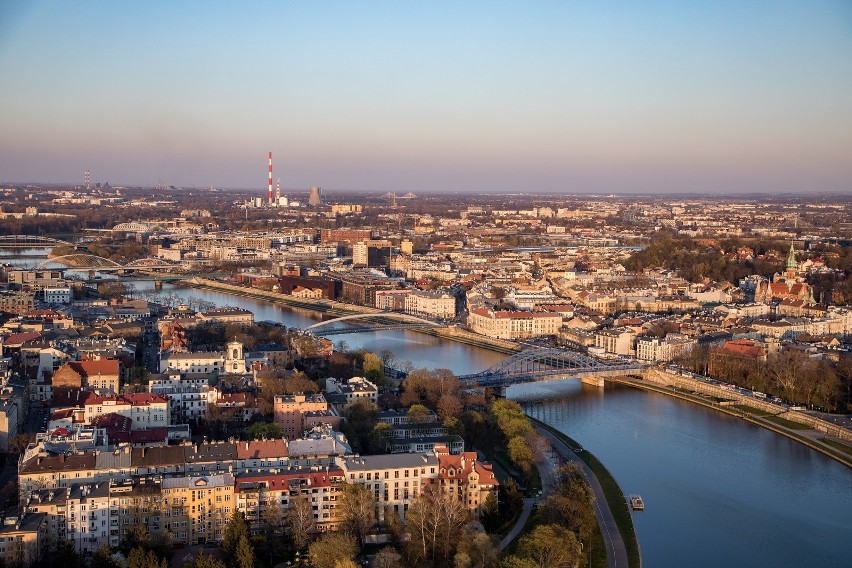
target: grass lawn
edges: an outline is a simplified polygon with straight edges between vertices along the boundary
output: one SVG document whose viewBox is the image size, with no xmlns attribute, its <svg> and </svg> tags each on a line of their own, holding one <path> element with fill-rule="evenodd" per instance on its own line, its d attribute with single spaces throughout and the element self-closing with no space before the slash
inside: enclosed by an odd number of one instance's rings
<svg viewBox="0 0 852 568">
<path fill-rule="evenodd" d="M 795 422 L 776 416 L 769 416 L 764 418 L 766 420 L 774 424 L 793 430 L 808 430 L 812 429 L 809 426 Z"/>
<path fill-rule="evenodd" d="M 762 417 L 775 416 L 771 413 L 755 408 L 745 405 L 731 405 L 730 408 L 734 408 L 743 412 L 757 416 Z"/>
<path fill-rule="evenodd" d="M 829 438 L 824 438 L 820 438 L 821 442 L 839 451 L 852 456 L 852 447 L 842 442 Z"/>
</svg>

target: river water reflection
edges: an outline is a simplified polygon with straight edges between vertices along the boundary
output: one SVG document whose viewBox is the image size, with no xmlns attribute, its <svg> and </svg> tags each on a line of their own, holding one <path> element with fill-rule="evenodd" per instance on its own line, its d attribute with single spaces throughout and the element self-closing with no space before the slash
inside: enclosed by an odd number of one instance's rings
<svg viewBox="0 0 852 568">
<path fill-rule="evenodd" d="M 646 510 L 634 516 L 645 566 L 654 567 L 782 566 L 835 567 L 850 565 L 847 540 L 852 533 L 852 470 L 808 448 L 763 429 L 684 401 L 616 385 L 601 389 L 570 381 L 510 387 L 508 396 L 521 402 L 530 414 L 558 428 L 595 453 L 610 470 L 626 493 L 640 493 L 646 501 Z M 447 368 L 458 374 L 480 371 L 503 358 L 501 354 L 408 331 L 389 331 L 332 336 L 337 343 L 342 339 L 350 346 L 375 351 L 392 350 L 400 361 L 410 361 L 414 367 Z M 165 285 L 162 293 L 208 301 L 220 306 L 238 306 L 253 311 L 257 320 L 277 321 L 289 327 L 305 327 L 321 319 L 317 314 L 209 291 Z M 133 285 L 140 291 L 153 291 L 152 282 L 137 282 Z"/>
</svg>

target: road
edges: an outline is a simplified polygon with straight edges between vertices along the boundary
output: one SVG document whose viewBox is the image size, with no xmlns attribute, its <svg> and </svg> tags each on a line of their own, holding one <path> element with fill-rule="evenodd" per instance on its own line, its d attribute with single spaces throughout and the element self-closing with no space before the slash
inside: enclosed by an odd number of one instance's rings
<svg viewBox="0 0 852 568">
<path fill-rule="evenodd" d="M 537 431 L 548 440 L 553 448 L 563 459 L 577 463 L 581 468 L 587 479 L 595 497 L 594 504 L 596 518 L 601 530 L 607 551 L 608 568 L 628 568 L 628 561 L 626 547 L 607 503 L 606 497 L 596 477 L 589 467 L 581 460 L 575 454 L 564 442 L 550 432 L 540 427 L 536 426 Z M 547 477 L 552 478 L 553 469 L 547 472 Z M 542 479 L 546 476 L 543 472 Z"/>
<path fill-rule="evenodd" d="M 537 498 L 524 498 L 521 514 L 515 525 L 509 533 L 503 538 L 499 544 L 499 551 L 502 551 L 520 534 L 527 522 L 537 501 Z"/>
</svg>

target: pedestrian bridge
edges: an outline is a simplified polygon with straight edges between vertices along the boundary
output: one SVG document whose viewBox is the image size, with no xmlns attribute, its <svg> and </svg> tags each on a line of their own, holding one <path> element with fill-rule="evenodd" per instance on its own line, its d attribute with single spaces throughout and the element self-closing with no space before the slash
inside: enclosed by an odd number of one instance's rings
<svg viewBox="0 0 852 568">
<path fill-rule="evenodd" d="M 347 315 L 319 322 L 305 328 L 304 331 L 316 332 L 319 328 L 322 335 L 329 335 L 393 329 L 411 329 L 427 327 L 442 327 L 441 325 L 426 319 L 408 314 L 395 312 L 373 312 Z M 341 321 L 371 320 L 376 320 L 371 322 L 369 326 L 362 326 L 343 330 L 337 329 L 321 329 Z"/>
<path fill-rule="evenodd" d="M 460 376 L 459 380 L 467 386 L 502 387 L 531 382 L 576 378 L 581 379 L 603 379 L 643 370 L 644 366 L 634 361 L 619 360 L 615 361 L 602 361 L 576 351 L 552 348 L 536 348 L 523 351 L 507 358 L 479 373 Z"/>
<path fill-rule="evenodd" d="M 36 235 L 2 235 L 0 238 L 0 248 L 33 248 L 54 247 L 60 245 L 76 246 L 69 242 L 53 238 Z"/>
<path fill-rule="evenodd" d="M 158 259 L 145 258 L 135 260 L 123 265 L 113 260 L 106 258 L 86 253 L 74 253 L 45 259 L 38 264 L 36 269 L 44 269 L 48 265 L 54 263 L 67 265 L 69 270 L 93 270 L 102 272 L 156 269 L 172 269 L 182 266 L 178 263 L 174 263 Z"/>
</svg>

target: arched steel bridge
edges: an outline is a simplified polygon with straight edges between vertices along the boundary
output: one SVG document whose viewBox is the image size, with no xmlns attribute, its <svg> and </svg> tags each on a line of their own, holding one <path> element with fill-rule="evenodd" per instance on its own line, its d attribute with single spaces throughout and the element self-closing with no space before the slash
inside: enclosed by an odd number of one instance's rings
<svg viewBox="0 0 852 568">
<path fill-rule="evenodd" d="M 45 259 L 37 265 L 36 269 L 45 269 L 47 264 L 55 263 L 64 264 L 68 266 L 70 270 L 95 270 L 103 272 L 116 271 L 148 269 L 167 268 L 175 268 L 181 265 L 158 259 L 145 258 L 135 260 L 123 265 L 113 260 L 82 252 Z"/>
<path fill-rule="evenodd" d="M 343 330 L 337 330 L 333 329 L 323 330 L 322 335 L 329 335 L 391 329 L 408 329 L 422 327 L 441 327 L 441 325 L 432 321 L 408 314 L 395 312 L 379 312 L 375 313 L 368 313 L 347 315 L 328 320 L 321 321 L 303 329 L 312 332 L 318 329 L 341 321 L 364 320 L 375 318 L 382 320 L 404 320 L 412 323 L 403 325 L 396 323 L 390 323 L 384 324 L 380 321 L 368 327 L 361 327 Z"/>
<path fill-rule="evenodd" d="M 8 247 L 25 248 L 52 247 L 58 245 L 64 245 L 75 246 L 73 243 L 53 238 L 35 235 L 2 235 L 0 238 L 0 248 Z"/>
<path fill-rule="evenodd" d="M 504 387 L 528 382 L 554 380 L 573 378 L 583 378 L 617 376 L 632 372 L 641 371 L 644 367 L 634 361 L 602 361 L 575 351 L 552 348 L 536 348 L 520 352 L 503 360 L 482 372 L 458 377 L 462 383 L 469 386 Z"/>
</svg>

